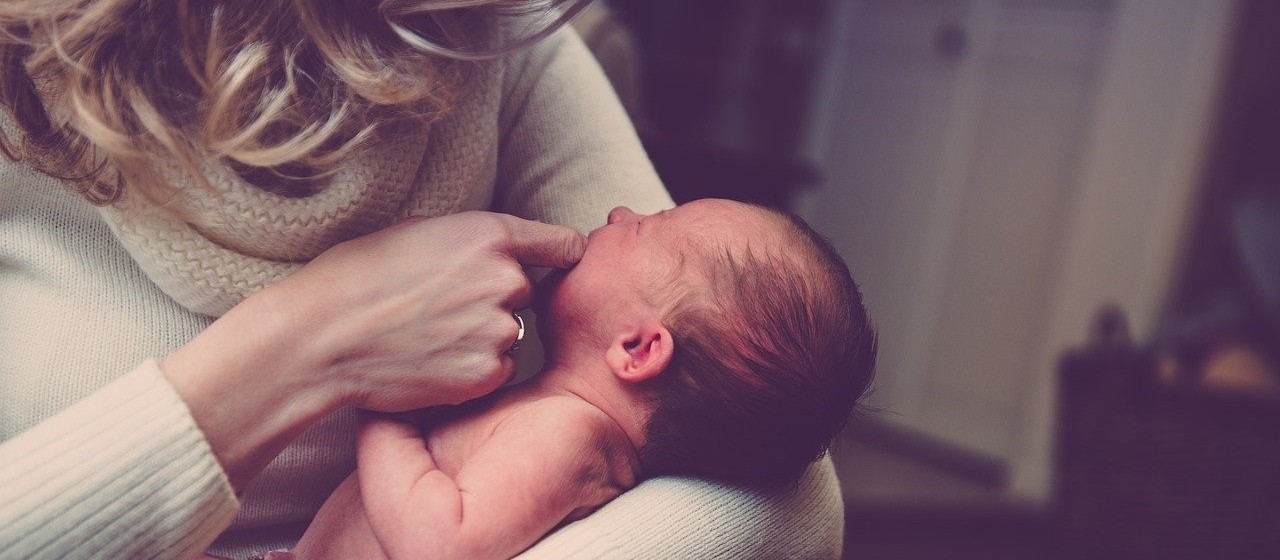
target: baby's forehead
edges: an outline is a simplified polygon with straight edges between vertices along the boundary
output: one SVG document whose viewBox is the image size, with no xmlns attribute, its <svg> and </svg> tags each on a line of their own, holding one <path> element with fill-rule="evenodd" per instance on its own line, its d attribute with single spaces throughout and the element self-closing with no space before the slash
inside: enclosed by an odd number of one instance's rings
<svg viewBox="0 0 1280 560">
<path fill-rule="evenodd" d="M 773 250 L 786 244 L 786 221 L 781 215 L 763 208 L 728 200 L 709 199 L 691 202 L 671 212 L 671 217 L 680 221 L 687 238 L 685 243 L 675 243 L 676 248 L 712 248 L 720 252 L 737 252 L 753 248 L 757 250 Z"/>
<path fill-rule="evenodd" d="M 777 218 L 771 211 L 740 202 L 717 199 L 704 199 L 687 203 L 659 214 L 668 219 L 671 226 L 689 233 L 728 242 L 745 241 L 754 235 L 779 229 Z"/>
<path fill-rule="evenodd" d="M 723 275 L 733 262 L 745 262 L 747 254 L 759 257 L 767 255 L 784 256 L 790 243 L 785 218 L 769 210 L 731 201 L 709 200 L 690 203 L 671 212 L 673 235 L 667 237 L 667 248 L 676 265 L 666 272 L 668 281 L 695 282 L 707 279 L 709 275 Z"/>
</svg>

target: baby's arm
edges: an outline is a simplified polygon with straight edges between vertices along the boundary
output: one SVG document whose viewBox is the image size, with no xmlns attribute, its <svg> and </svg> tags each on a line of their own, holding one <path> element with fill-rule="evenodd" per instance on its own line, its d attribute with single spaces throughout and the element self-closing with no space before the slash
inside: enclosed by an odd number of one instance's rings
<svg viewBox="0 0 1280 560">
<path fill-rule="evenodd" d="M 517 411 L 503 421 L 453 478 L 438 469 L 417 428 L 407 423 L 384 419 L 371 420 L 362 428 L 358 445 L 358 477 L 367 518 L 377 539 L 392 560 L 423 558 L 509 558 L 530 546 L 575 511 L 600 505 L 624 490 L 615 482 L 604 440 L 612 422 L 599 411 L 576 404 L 558 406 L 536 405 Z"/>
</svg>

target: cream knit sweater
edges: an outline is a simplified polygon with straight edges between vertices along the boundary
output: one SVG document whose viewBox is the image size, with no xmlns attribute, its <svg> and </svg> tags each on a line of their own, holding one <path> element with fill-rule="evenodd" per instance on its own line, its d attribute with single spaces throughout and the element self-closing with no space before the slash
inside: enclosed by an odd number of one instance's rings
<svg viewBox="0 0 1280 560">
<path fill-rule="evenodd" d="M 128 208 L 96 211 L 49 178 L 20 165 L 0 163 L 0 558 L 185 558 L 204 550 L 234 557 L 292 545 L 331 490 L 353 467 L 353 414 L 340 409 L 303 434 L 237 499 L 189 412 L 160 373 L 154 361 L 198 334 L 222 310 L 293 269 L 268 258 L 246 257 L 230 249 L 248 226 L 229 227 L 213 244 L 194 239 L 177 225 L 139 218 Z M 371 219 L 384 225 L 404 212 L 439 214 L 469 209 L 491 209 L 585 229 L 599 224 L 610 207 L 623 203 L 643 212 L 671 205 L 606 81 L 577 37 L 564 30 L 530 50 L 485 66 L 464 111 L 433 128 L 426 145 L 389 146 L 388 161 L 408 158 L 416 195 Z M 828 459 L 811 469 L 795 490 L 771 494 L 735 490 L 695 480 L 658 479 L 645 482 L 592 515 L 549 536 L 520 558 L 831 558 L 839 556 L 843 519 L 838 487 Z M 349 181 L 369 180 L 357 172 Z"/>
</svg>

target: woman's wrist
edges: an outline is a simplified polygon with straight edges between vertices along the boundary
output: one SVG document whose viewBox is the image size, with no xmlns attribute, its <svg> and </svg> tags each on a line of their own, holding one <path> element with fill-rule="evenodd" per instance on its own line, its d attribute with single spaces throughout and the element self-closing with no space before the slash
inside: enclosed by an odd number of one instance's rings
<svg viewBox="0 0 1280 560">
<path fill-rule="evenodd" d="M 323 358 L 309 355 L 314 350 L 305 339 L 305 317 L 282 303 L 269 288 L 234 308 L 194 339 L 162 360 L 160 366 L 167 379 L 187 405 L 237 492 L 242 491 L 251 480 L 303 430 L 345 402 L 346 398 L 337 384 L 326 378 Z"/>
</svg>

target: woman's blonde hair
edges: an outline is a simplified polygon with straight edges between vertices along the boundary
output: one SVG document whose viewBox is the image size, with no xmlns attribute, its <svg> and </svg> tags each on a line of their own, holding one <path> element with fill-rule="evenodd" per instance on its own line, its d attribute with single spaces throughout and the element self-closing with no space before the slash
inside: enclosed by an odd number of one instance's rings
<svg viewBox="0 0 1280 560">
<path fill-rule="evenodd" d="M 260 187 L 329 174 L 348 153 L 373 139 L 386 124 L 398 118 L 437 118 L 449 109 L 464 62 L 499 56 L 546 37 L 591 0 L 18 0 L 5 0 L 0 6 L 0 104 L 10 113 L 17 130 L 0 130 L 0 150 L 11 159 L 24 160 L 41 172 L 63 179 L 91 202 L 107 205 L 118 198 L 127 183 L 153 200 L 172 199 L 174 187 L 159 184 L 150 170 L 151 157 L 172 157 L 202 177 L 199 162 L 213 158 L 228 162 Z M 533 25 L 521 36 L 497 45 L 493 31 L 499 18 L 525 14 Z"/>
</svg>

